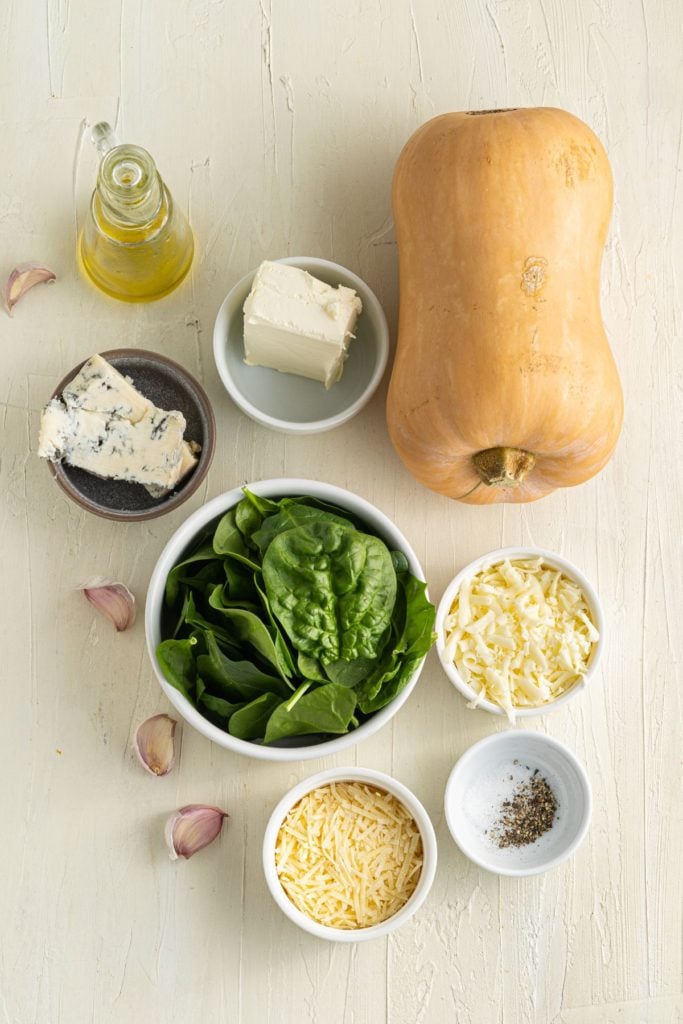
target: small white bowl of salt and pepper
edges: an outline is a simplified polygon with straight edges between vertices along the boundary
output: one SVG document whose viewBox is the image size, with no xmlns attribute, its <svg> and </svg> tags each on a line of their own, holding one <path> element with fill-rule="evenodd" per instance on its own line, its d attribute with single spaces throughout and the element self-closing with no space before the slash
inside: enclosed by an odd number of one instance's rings
<svg viewBox="0 0 683 1024">
<path fill-rule="evenodd" d="M 451 835 L 462 852 L 480 867 L 497 874 L 521 877 L 545 872 L 571 856 L 585 837 L 591 817 L 592 801 L 590 782 L 584 768 L 571 751 L 556 739 L 535 731 L 511 730 L 489 736 L 470 747 L 453 767 L 445 792 L 445 813 Z"/>
</svg>

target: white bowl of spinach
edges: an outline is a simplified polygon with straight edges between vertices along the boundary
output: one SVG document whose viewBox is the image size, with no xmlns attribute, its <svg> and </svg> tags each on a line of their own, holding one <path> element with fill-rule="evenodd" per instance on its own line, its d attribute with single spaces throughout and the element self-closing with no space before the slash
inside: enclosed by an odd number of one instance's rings
<svg viewBox="0 0 683 1024">
<path fill-rule="evenodd" d="M 435 612 L 427 596 L 422 570 L 406 538 L 382 512 L 359 496 L 335 486 L 305 479 L 279 479 L 259 482 L 221 495 L 200 508 L 175 532 L 162 553 L 151 578 L 146 605 L 146 638 L 154 670 L 168 698 L 187 722 L 218 745 L 255 757 L 280 761 L 318 757 L 341 750 L 376 732 L 399 710 L 413 689 L 432 641 Z"/>
</svg>

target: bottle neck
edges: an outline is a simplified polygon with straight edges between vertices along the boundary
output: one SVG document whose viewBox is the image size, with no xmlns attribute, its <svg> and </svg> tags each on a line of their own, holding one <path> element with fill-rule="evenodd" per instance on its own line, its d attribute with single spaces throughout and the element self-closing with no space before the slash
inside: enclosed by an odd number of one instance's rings
<svg viewBox="0 0 683 1024">
<path fill-rule="evenodd" d="M 125 229 L 141 228 L 159 219 L 165 200 L 166 191 L 152 157 L 145 149 L 131 145 L 119 145 L 108 151 L 101 161 L 96 188 L 96 197 L 106 220 Z"/>
</svg>

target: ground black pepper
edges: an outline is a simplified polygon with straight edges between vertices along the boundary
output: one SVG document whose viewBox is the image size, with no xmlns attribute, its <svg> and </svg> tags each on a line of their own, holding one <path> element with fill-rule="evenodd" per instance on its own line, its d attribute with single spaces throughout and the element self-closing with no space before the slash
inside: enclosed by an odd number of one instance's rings
<svg viewBox="0 0 683 1024">
<path fill-rule="evenodd" d="M 526 846 L 536 841 L 552 827 L 557 811 L 557 801 L 546 779 L 535 769 L 531 778 L 518 784 L 511 797 L 502 803 L 500 809 L 500 817 L 489 833 L 499 848 Z"/>
</svg>

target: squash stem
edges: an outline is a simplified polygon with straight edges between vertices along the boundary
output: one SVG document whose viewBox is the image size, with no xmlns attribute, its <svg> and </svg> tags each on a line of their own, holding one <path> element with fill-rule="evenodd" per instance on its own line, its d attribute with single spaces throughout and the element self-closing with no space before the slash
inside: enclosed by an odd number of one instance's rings
<svg viewBox="0 0 683 1024">
<path fill-rule="evenodd" d="M 499 447 L 481 451 L 472 456 L 472 462 L 483 483 L 488 486 L 513 487 L 523 482 L 527 475 L 532 470 L 536 460 L 532 453 L 515 448 L 507 447 Z"/>
</svg>

